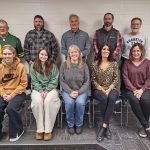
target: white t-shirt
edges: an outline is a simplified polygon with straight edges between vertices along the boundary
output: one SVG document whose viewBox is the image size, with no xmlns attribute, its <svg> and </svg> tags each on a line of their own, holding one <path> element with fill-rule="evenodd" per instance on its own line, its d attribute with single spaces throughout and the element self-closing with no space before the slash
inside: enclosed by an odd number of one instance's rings
<svg viewBox="0 0 150 150">
<path fill-rule="evenodd" d="M 129 57 L 129 53 L 131 48 L 133 44 L 137 43 L 141 43 L 145 48 L 146 51 L 147 49 L 147 43 L 148 41 L 146 36 L 144 35 L 146 34 L 140 33 L 137 35 L 131 35 L 131 33 L 127 33 L 129 34 L 124 35 L 122 41 L 123 42 L 122 47 L 122 57 L 126 58 L 127 60 Z"/>
</svg>

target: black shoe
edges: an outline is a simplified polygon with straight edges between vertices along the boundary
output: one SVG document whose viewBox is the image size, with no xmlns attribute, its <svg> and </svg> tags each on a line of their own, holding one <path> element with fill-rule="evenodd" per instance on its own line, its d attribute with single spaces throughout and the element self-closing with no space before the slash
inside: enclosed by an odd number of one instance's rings
<svg viewBox="0 0 150 150">
<path fill-rule="evenodd" d="M 101 127 L 98 132 L 97 137 L 97 141 L 99 142 L 103 141 L 104 137 L 105 137 L 107 128 Z"/>
<path fill-rule="evenodd" d="M 82 127 L 83 126 L 76 127 L 76 131 L 75 129 L 76 133 L 77 134 L 81 134 L 83 130 Z"/>
<path fill-rule="evenodd" d="M 68 127 L 68 133 L 70 134 L 74 134 L 75 132 L 75 131 L 74 127 Z"/>
<path fill-rule="evenodd" d="M 147 134 L 144 128 L 141 128 L 139 131 L 139 136 L 144 138 L 147 137 Z"/>
<path fill-rule="evenodd" d="M 106 134 L 105 135 L 107 139 L 111 139 L 112 135 L 109 127 L 106 129 Z"/>
</svg>

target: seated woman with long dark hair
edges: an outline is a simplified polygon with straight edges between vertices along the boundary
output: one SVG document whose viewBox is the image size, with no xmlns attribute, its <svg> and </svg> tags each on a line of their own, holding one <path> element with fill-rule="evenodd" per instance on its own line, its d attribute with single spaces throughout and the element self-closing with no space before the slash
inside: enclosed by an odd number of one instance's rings
<svg viewBox="0 0 150 150">
<path fill-rule="evenodd" d="M 102 122 L 103 123 L 99 124 L 99 130 L 97 134 L 97 141 L 99 142 L 103 140 L 105 136 L 110 139 L 111 137 L 111 133 L 109 127 L 109 123 L 111 116 L 112 116 L 115 103 L 118 97 L 118 92 L 116 88 L 118 81 L 118 67 L 117 62 L 113 61 L 112 54 L 112 53 L 108 44 L 104 44 L 102 48 L 99 50 L 98 57 L 97 56 L 98 60 L 91 66 L 91 73 L 92 77 L 91 79 L 94 91 L 93 92 L 93 97 L 100 102 L 100 108 L 102 116 Z"/>
<path fill-rule="evenodd" d="M 49 51 L 45 48 L 41 48 L 38 53 L 37 58 L 33 64 L 31 65 L 30 72 L 33 89 L 31 96 L 32 102 L 31 101 L 31 106 L 36 122 L 37 127 L 36 138 L 38 140 L 51 140 L 52 136 L 52 133 L 57 114 L 59 110 L 60 106 L 60 101 L 59 97 L 58 92 L 56 89 L 58 85 L 58 82 L 59 72 L 56 66 L 52 63 L 51 58 Z"/>
<path fill-rule="evenodd" d="M 150 141 L 150 128 L 149 124 L 150 108 L 150 60 L 148 60 L 144 58 L 145 54 L 145 50 L 142 44 L 138 43 L 137 43 L 133 45 L 130 51 L 129 58 L 129 60 L 126 60 L 124 64 L 123 71 L 123 77 L 124 81 L 127 91 L 127 97 L 130 103 L 132 109 L 134 113 L 138 119 L 141 124 L 143 128 L 142 127 L 139 133 L 139 136 L 143 137 L 147 137 L 147 135 Z"/>
<path fill-rule="evenodd" d="M 0 64 L 0 138 L 2 135 L 2 123 L 5 112 L 5 107 L 6 109 L 6 113 L 8 114 L 9 120 L 9 134 L 10 142 L 13 142 L 18 140 L 23 134 L 24 133 L 20 110 L 21 110 L 22 106 L 26 96 L 25 93 L 27 85 L 27 75 L 25 67 L 21 62 L 20 64 L 20 59 L 16 57 L 16 52 L 14 48 L 10 45 L 5 45 L 4 47 L 3 45 L 2 51 L 3 57 L 2 64 Z"/>
</svg>

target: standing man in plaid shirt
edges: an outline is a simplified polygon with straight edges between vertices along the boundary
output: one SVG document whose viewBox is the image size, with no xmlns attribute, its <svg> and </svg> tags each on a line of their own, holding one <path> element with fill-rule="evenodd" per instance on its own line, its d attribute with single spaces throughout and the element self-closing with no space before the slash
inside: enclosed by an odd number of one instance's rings
<svg viewBox="0 0 150 150">
<path fill-rule="evenodd" d="M 113 27 L 114 15 L 111 13 L 106 13 L 104 16 L 104 23 L 103 27 L 97 30 L 94 37 L 93 44 L 93 48 L 95 55 L 95 59 L 97 59 L 97 55 L 99 50 L 100 50 L 104 43 L 108 43 L 110 46 L 113 53 L 113 58 L 116 60 L 118 60 L 119 56 L 121 52 L 121 36 L 119 31 L 114 28 Z"/>
<path fill-rule="evenodd" d="M 34 61 L 37 55 L 39 49 L 41 48 L 45 48 L 45 47 L 49 49 L 51 54 L 52 62 L 55 63 L 57 58 L 58 52 L 58 44 L 55 37 L 53 33 L 45 29 L 44 28 L 44 20 L 42 16 L 38 15 L 37 14 L 34 18 L 34 25 L 35 29 L 29 31 L 26 36 L 25 39 L 24 45 L 25 57 L 26 61 L 31 65 Z"/>
</svg>

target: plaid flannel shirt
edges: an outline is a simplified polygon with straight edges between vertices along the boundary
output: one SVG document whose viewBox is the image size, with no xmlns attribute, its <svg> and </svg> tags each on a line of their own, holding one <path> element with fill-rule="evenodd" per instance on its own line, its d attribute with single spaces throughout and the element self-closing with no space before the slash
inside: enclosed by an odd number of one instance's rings
<svg viewBox="0 0 150 150">
<path fill-rule="evenodd" d="M 53 62 L 55 63 L 56 59 L 57 59 L 58 51 L 58 44 L 54 35 L 54 34 L 47 30 L 43 29 L 43 31 L 41 35 L 38 35 L 38 34 L 35 29 L 30 31 L 29 31 L 26 36 L 25 39 L 24 46 L 25 58 L 27 62 L 32 61 L 34 61 L 37 55 L 39 49 L 45 47 L 49 49 L 50 51 L 51 57 Z"/>
</svg>

